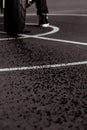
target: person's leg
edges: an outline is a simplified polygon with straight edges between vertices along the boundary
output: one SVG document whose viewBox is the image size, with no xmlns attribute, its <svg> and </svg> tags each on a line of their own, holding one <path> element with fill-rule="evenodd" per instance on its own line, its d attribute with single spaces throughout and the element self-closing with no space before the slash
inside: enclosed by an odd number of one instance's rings
<svg viewBox="0 0 87 130">
<path fill-rule="evenodd" d="M 44 27 L 45 27 L 49 26 L 47 12 L 48 14 L 48 9 L 46 0 L 26 0 L 26 7 L 32 6 L 31 5 L 35 2 L 36 3 L 37 13 L 37 14 L 39 17 L 39 26 Z"/>
<path fill-rule="evenodd" d="M 36 4 L 37 12 L 38 15 L 47 14 L 48 13 L 48 9 L 46 0 L 36 0 Z"/>
<path fill-rule="evenodd" d="M 39 25 L 43 27 L 45 27 L 49 26 L 47 12 L 48 14 L 48 9 L 46 0 L 36 0 L 36 5 L 37 11 L 37 15 L 39 15 Z"/>
</svg>

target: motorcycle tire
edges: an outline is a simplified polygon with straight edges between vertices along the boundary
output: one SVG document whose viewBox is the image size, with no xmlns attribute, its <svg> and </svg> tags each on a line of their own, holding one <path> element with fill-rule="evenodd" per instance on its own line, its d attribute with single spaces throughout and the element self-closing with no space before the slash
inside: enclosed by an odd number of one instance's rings
<svg viewBox="0 0 87 130">
<path fill-rule="evenodd" d="M 11 35 L 16 35 L 20 33 L 22 33 L 23 30 L 25 26 L 26 12 L 26 0 L 5 0 L 5 4 L 4 15 L 4 26 L 7 33 Z"/>
</svg>

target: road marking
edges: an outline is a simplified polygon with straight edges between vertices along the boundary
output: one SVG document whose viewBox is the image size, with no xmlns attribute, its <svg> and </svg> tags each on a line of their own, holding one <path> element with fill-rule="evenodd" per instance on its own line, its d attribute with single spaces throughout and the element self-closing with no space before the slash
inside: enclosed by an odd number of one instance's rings
<svg viewBox="0 0 87 130">
<path fill-rule="evenodd" d="M 78 14 L 84 11 L 83 9 L 83 11 L 81 10 L 75 10 L 75 11 L 71 10 L 67 10 L 63 11 L 52 11 L 49 13 L 48 14 L 49 17 L 50 15 L 53 16 L 70 16 L 83 17 L 87 17 L 87 13 L 86 13 Z M 27 13 L 26 16 L 37 16 L 37 14 L 35 13 Z M 0 13 L 0 17 L 3 17 L 5 15 L 1 14 Z M 76 11 L 79 11 L 81 12 L 76 13 L 72 13 Z M 87 10 L 85 11 L 87 12 Z"/>
<path fill-rule="evenodd" d="M 80 62 L 66 63 L 59 64 L 45 65 L 34 66 L 26 67 L 21 67 L 7 68 L 2 68 L 1 67 L 0 72 L 13 71 L 18 71 L 27 70 L 44 69 L 53 68 L 66 67 L 70 66 L 83 65 L 87 65 L 87 61 L 82 61 Z M 86 45 L 87 47 L 87 43 L 81 42 L 71 41 L 67 40 L 57 39 L 45 37 L 42 37 L 50 34 L 53 34 L 59 31 L 60 29 L 57 27 L 52 25 L 48 26 L 53 29 L 52 30 L 48 32 L 40 34 L 31 35 L 23 34 L 19 34 L 18 40 L 19 39 L 32 38 L 36 38 L 46 40 L 58 42 L 68 43 L 71 44 Z M 8 37 L 10 38 L 1 38 L 0 41 L 12 40 L 16 38 Z M 6 32 L 2 31 L 0 31 L 0 33 L 4 34 L 5 33 L 6 35 Z M 61 15 L 59 14 L 48 14 L 51 15 Z M 31 23 L 26 23 L 26 25 L 31 25 Z M 82 15 L 78 15 L 76 16 L 80 16 Z M 62 14 L 65 15 L 67 14 Z M 35 25 L 34 23 L 33 25 Z"/>
<path fill-rule="evenodd" d="M 22 39 L 31 38 L 43 36 L 53 34 L 59 31 L 60 30 L 59 27 L 53 26 L 54 25 L 49 25 L 49 28 L 53 29 L 52 30 L 48 32 L 44 33 L 36 34 L 32 35 L 22 34 L 17 35 L 20 36 L 16 39 Z M 16 38 L 11 38 L 13 37 L 9 38 L 11 37 L 7 38 L 0 38 L 0 41 L 12 40 Z M 37 25 L 33 23 L 34 24 L 30 23 L 26 23 L 26 25 Z M 6 34 L 6 32 L 2 31 L 0 31 L 1 34 Z"/>
<path fill-rule="evenodd" d="M 52 12 L 47 15 L 50 16 L 67 16 L 80 17 L 87 17 L 87 13 L 83 14 L 75 13 L 64 13 L 63 11 L 60 11 L 56 12 Z M 32 14 L 29 13 L 29 15 L 27 12 L 26 16 L 38 16 L 34 13 L 30 13 Z"/>
<path fill-rule="evenodd" d="M 19 37 L 16 39 L 22 39 L 31 38 L 35 38 L 39 39 L 52 41 L 59 42 L 72 44 L 81 45 L 87 46 L 87 43 L 85 42 L 72 41 L 68 40 L 64 39 L 66 40 L 62 39 L 57 39 L 45 37 L 41 37 L 44 36 L 56 33 L 57 32 L 60 30 L 58 27 L 52 25 L 48 26 L 53 29 L 52 30 L 48 32 L 39 34 L 31 35 L 23 34 L 19 34 Z M 13 37 L 9 38 L 11 37 L 7 38 L 1 38 L 0 41 L 6 41 L 7 39 L 7 41 L 15 39 L 16 38 L 11 38 Z M 38 25 L 35 23 L 26 23 L 26 25 Z M 6 32 L 2 31 L 0 31 L 0 33 L 4 34 L 5 33 L 6 35 Z M 58 14 L 53 14 L 56 15 Z M 31 15 L 30 13 L 29 15 Z M 28 15 L 28 14 L 27 13 L 27 15 Z M 51 13 L 51 15 L 52 15 L 52 14 Z M 1 24 L 2 24 L 2 23 L 1 22 Z"/>
<path fill-rule="evenodd" d="M 72 44 L 81 45 L 87 46 L 87 43 L 83 42 L 70 41 L 68 40 L 57 39 L 45 37 L 42 37 L 34 36 L 34 38 L 45 40 L 58 42 L 66 43 Z M 58 44 L 59 44 L 60 43 L 58 43 Z"/>
<path fill-rule="evenodd" d="M 0 34 L 8 34 L 6 32 L 2 31 L 0 31 Z"/>
<path fill-rule="evenodd" d="M 83 42 L 70 41 L 68 40 L 56 39 L 45 37 L 40 37 L 36 35 L 27 35 L 21 34 L 19 38 L 16 39 L 22 39 L 33 38 L 45 40 L 51 41 L 58 42 L 59 45 L 60 43 L 59 42 L 71 44 L 82 45 L 83 46 L 87 46 L 87 43 Z M 0 39 L 0 41 L 6 41 L 15 40 L 15 38 L 4 38 Z"/>
<path fill-rule="evenodd" d="M 73 44 L 80 45 L 87 46 L 87 43 L 83 42 L 73 41 L 61 39 L 50 38 L 46 37 L 41 37 L 44 36 L 56 33 L 57 31 L 58 33 L 60 29 L 57 27 L 52 25 L 48 26 L 53 29 L 52 30 L 48 32 L 44 33 L 31 35 L 25 34 L 19 34 L 19 37 L 16 39 L 21 39 L 34 38 L 45 40 L 53 41 L 56 42 L 60 42 L 64 43 Z M 15 38 L 10 37 L 8 38 L 1 38 L 0 41 L 5 41 L 14 40 Z M 26 25 L 30 25 L 32 24 L 30 23 L 26 23 Z M 1 34 L 2 32 L 2 34 L 6 32 L 0 31 Z M 37 24 L 33 24 L 31 25 L 36 25 Z"/>
<path fill-rule="evenodd" d="M 57 13 L 59 14 L 52 13 L 54 14 L 49 14 L 49 16 L 68 16 L 72 17 L 70 16 L 77 17 L 87 17 L 87 14 L 76 14 L 72 13 L 74 14 L 64 13 Z"/>
<path fill-rule="evenodd" d="M 50 11 L 51 13 L 54 12 L 56 13 L 61 12 L 72 12 L 70 13 L 75 12 L 75 13 L 78 12 L 87 12 L 87 9 L 67 9 L 65 10 L 60 10 L 54 11 Z"/>
<path fill-rule="evenodd" d="M 60 28 L 52 25 L 48 25 L 50 26 L 47 28 L 52 28 L 52 30 L 48 32 L 44 33 L 37 34 L 33 35 L 30 35 L 34 37 L 34 36 L 41 37 L 39 36 L 44 36 L 56 33 L 57 31 L 58 33 L 60 29 L 58 29 Z M 26 23 L 26 25 L 32 25 L 30 23 Z M 34 25 L 35 25 L 35 24 L 34 23 Z M 27 34 L 27 36 L 28 36 L 28 35 Z"/>
<path fill-rule="evenodd" d="M 45 69 L 57 68 L 64 67 L 74 66 L 81 65 L 87 65 L 87 61 L 82 61 L 80 62 L 66 63 L 59 64 L 45 65 L 34 66 L 26 67 L 20 67 L 8 68 L 4 68 L 0 69 L 0 72 L 5 72 L 18 71 L 31 70 Z"/>
</svg>

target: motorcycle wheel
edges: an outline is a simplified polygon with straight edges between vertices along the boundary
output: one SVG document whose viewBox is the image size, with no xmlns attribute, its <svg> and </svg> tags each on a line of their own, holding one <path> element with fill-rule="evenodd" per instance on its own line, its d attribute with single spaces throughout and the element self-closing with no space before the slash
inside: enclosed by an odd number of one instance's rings
<svg viewBox="0 0 87 130">
<path fill-rule="evenodd" d="M 5 4 L 4 17 L 4 26 L 7 33 L 11 35 L 16 35 L 20 33 L 22 33 L 23 30 L 25 26 L 26 12 L 26 0 L 5 0 Z"/>
</svg>

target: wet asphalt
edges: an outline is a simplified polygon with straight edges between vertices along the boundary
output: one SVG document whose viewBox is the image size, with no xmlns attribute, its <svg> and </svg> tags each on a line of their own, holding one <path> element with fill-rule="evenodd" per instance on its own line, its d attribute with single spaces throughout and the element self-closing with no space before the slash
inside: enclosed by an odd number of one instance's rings
<svg viewBox="0 0 87 130">
<path fill-rule="evenodd" d="M 86 37 L 87 31 L 87 16 L 70 16 L 60 15 L 49 15 L 50 25 L 61 29 L 57 32 L 49 35 L 44 35 L 45 39 L 38 38 L 32 37 L 24 38 L 8 39 L 12 38 L 5 33 L 4 32 L 3 21 L 3 17 L 0 17 L 0 31 L 0 130 L 87 130 L 87 63 L 83 64 L 67 66 L 65 65 L 68 63 L 76 63 L 80 62 L 87 61 L 87 35 Z M 26 25 L 22 35 L 33 36 L 39 34 L 41 34 L 52 31 L 52 27 L 44 28 L 38 27 L 36 24 L 38 19 L 36 15 L 31 16 L 27 15 L 26 18 L 26 23 L 30 23 L 30 25 Z M 37 69 L 31 69 L 11 71 L 1 71 L 6 68 L 31 67 L 34 66 L 42 66 L 42 68 Z M 47 68 L 43 68 L 43 65 L 60 65 L 60 67 Z M 63 62 L 65 66 L 62 66 Z M 57 41 L 54 40 L 57 39 Z M 85 43 L 85 45 L 82 44 Z"/>
</svg>

